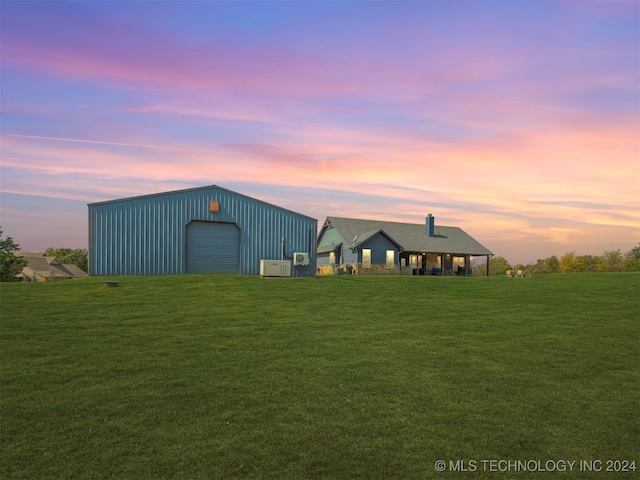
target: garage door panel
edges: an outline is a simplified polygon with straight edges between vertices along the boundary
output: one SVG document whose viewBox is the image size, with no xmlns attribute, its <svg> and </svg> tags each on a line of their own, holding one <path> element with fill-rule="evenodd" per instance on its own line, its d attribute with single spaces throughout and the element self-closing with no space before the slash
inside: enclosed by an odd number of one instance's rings
<svg viewBox="0 0 640 480">
<path fill-rule="evenodd" d="M 186 228 L 186 273 L 239 273 L 240 257 L 240 231 L 236 224 L 195 221 L 188 224 Z"/>
</svg>

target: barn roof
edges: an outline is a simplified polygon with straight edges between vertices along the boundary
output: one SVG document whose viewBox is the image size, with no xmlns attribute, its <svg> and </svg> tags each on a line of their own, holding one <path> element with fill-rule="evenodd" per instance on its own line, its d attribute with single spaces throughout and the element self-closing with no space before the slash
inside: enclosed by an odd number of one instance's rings
<svg viewBox="0 0 640 480">
<path fill-rule="evenodd" d="M 425 224 L 414 224 L 375 220 L 355 219 L 339 217 L 327 217 L 327 222 L 337 229 L 350 247 L 356 246 L 360 242 L 362 237 L 381 230 L 394 240 L 397 244 L 401 245 L 404 251 L 417 252 L 443 253 L 477 255 L 493 255 L 493 253 L 459 227 L 439 226 L 434 226 L 434 237 L 427 236 Z"/>
<path fill-rule="evenodd" d="M 300 217 L 304 217 L 317 222 L 317 219 L 271 203 L 252 197 L 215 185 L 207 185 L 209 186 L 204 186 L 172 191 L 160 192 L 135 196 L 89 203 L 88 207 L 134 201 L 156 197 L 162 197 L 182 195 L 192 192 L 207 190 L 213 191 L 217 190 L 221 192 L 243 198 L 248 200 L 268 207 L 277 209 Z"/>
</svg>

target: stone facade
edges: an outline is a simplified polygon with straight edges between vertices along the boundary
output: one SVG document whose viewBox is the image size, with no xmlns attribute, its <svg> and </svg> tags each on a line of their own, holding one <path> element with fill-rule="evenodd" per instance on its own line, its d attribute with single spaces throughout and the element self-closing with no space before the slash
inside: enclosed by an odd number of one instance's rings
<svg viewBox="0 0 640 480">
<path fill-rule="evenodd" d="M 398 275 L 399 271 L 398 270 L 399 267 L 396 265 L 393 267 L 389 267 L 385 264 L 373 264 L 368 268 L 363 268 L 362 264 L 358 262 L 357 267 L 357 273 L 360 275 Z"/>
</svg>

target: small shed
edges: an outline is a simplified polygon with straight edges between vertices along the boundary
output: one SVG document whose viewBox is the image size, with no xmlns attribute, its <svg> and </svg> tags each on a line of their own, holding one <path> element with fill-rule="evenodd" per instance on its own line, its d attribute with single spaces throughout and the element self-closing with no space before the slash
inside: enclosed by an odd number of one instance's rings
<svg viewBox="0 0 640 480">
<path fill-rule="evenodd" d="M 295 277 L 314 276 L 315 270 L 317 220 L 313 218 L 213 185 L 196 188 L 114 200 L 89 204 L 89 275 L 162 275 L 192 273 L 226 273 L 256 275 L 261 274 L 261 260 L 289 262 L 292 268 L 285 270 Z"/>
</svg>

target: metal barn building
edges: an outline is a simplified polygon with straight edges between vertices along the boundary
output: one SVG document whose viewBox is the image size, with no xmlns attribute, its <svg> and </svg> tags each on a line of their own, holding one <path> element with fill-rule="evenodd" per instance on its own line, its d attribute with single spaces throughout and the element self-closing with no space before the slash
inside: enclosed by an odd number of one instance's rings
<svg viewBox="0 0 640 480">
<path fill-rule="evenodd" d="M 273 276 L 314 276 L 316 269 L 316 242 L 317 220 L 253 198 L 214 185 L 203 187 L 89 204 L 89 275 L 162 275 L 192 273 L 228 273 Z"/>
</svg>

